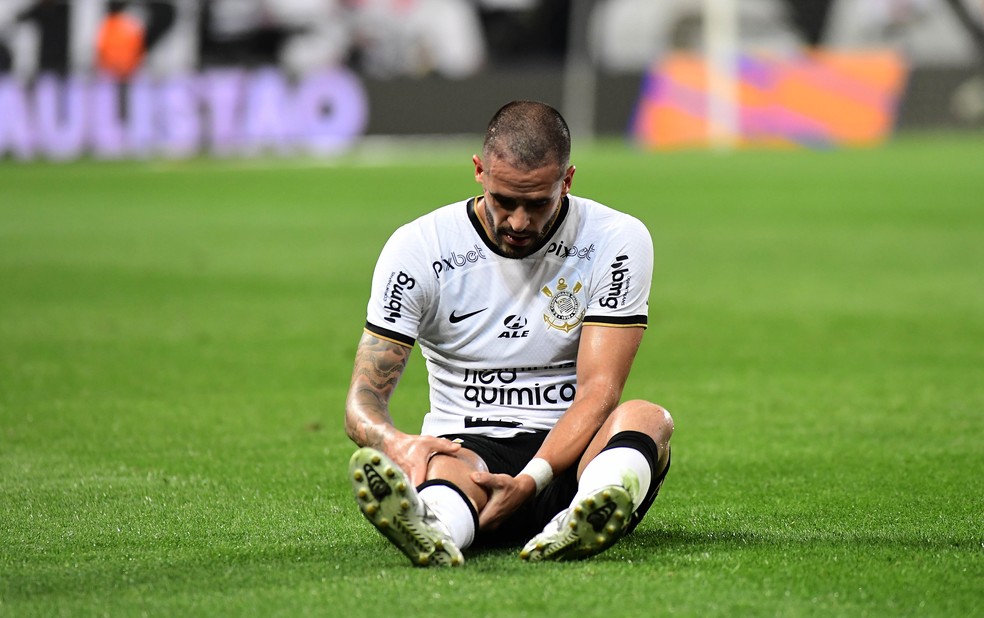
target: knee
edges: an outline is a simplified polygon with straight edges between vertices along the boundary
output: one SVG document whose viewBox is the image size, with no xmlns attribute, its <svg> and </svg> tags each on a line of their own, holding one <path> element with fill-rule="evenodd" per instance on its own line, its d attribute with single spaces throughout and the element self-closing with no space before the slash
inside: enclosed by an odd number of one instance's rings
<svg viewBox="0 0 984 618">
<path fill-rule="evenodd" d="M 477 471 L 488 472 L 488 468 L 483 459 L 476 453 L 467 449 L 462 449 L 453 454 L 447 454 L 441 453 L 433 455 L 428 462 L 426 481 L 440 480 L 450 482 L 467 496 L 476 510 L 480 511 L 490 498 L 486 491 L 474 483 L 471 478 L 471 473 Z"/>
<path fill-rule="evenodd" d="M 483 459 L 476 453 L 467 449 L 461 449 L 454 454 L 438 453 L 434 454 L 428 461 L 427 474 L 427 480 L 440 479 L 448 480 L 468 476 L 474 471 L 489 471 Z"/>
<path fill-rule="evenodd" d="M 658 404 L 644 400 L 630 400 L 620 405 L 617 409 L 618 413 L 632 420 L 633 424 L 638 424 L 649 429 L 647 433 L 660 438 L 658 442 L 668 442 L 674 430 L 674 422 L 668 410 Z"/>
</svg>

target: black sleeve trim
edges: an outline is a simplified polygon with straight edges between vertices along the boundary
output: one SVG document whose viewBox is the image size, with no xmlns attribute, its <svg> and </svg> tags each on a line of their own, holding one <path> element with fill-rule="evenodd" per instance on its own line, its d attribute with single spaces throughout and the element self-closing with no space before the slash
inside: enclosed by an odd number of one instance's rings
<svg viewBox="0 0 984 618">
<path fill-rule="evenodd" d="M 364 329 L 368 333 L 380 338 L 410 348 L 414 347 L 415 339 L 394 331 L 377 326 L 367 322 Z"/>
<path fill-rule="evenodd" d="M 583 324 L 594 324 L 621 327 L 639 327 L 646 328 L 648 325 L 648 319 L 646 315 L 623 316 L 600 316 L 586 315 L 583 320 Z"/>
</svg>

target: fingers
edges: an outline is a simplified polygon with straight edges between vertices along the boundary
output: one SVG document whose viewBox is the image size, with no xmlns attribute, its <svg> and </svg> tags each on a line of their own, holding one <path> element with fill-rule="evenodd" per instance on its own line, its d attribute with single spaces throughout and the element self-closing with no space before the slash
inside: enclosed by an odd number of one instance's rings
<svg viewBox="0 0 984 618">
<path fill-rule="evenodd" d="M 461 444 L 444 438 L 437 438 L 433 444 L 433 453 L 452 454 L 458 451 L 462 448 Z"/>
<path fill-rule="evenodd" d="M 486 508 L 479 515 L 479 530 L 485 531 L 486 530 L 495 530 L 499 525 L 498 519 L 494 516 L 495 514 L 490 513 L 490 509 Z"/>
<path fill-rule="evenodd" d="M 415 466 L 415 472 L 412 476 L 412 480 L 416 486 L 427 480 L 427 476 L 431 460 L 436 455 L 453 455 L 458 452 L 462 448 L 460 444 L 443 438 L 427 438 L 422 441 L 422 446 L 421 451 L 425 454 L 420 464 Z"/>
<path fill-rule="evenodd" d="M 493 530 L 499 527 L 515 509 L 519 505 L 514 503 L 516 502 L 503 492 L 496 492 L 479 514 L 479 530 Z"/>
<path fill-rule="evenodd" d="M 503 497 L 501 494 L 493 494 L 491 499 L 479 513 L 479 530 L 493 530 L 499 526 L 505 515 L 502 505 Z"/>
<path fill-rule="evenodd" d="M 411 436 L 409 441 L 402 446 L 398 448 L 398 452 L 393 454 L 394 459 L 403 462 L 401 466 L 415 486 L 420 484 L 427 480 L 428 470 L 431 458 L 438 454 L 452 455 L 462 449 L 460 444 L 447 439 L 428 436 Z"/>
<path fill-rule="evenodd" d="M 470 477 L 472 481 L 490 493 L 503 488 L 507 486 L 512 479 L 509 475 L 501 474 L 494 474 L 487 472 L 477 471 L 472 473 Z"/>
<path fill-rule="evenodd" d="M 483 530 L 490 530 L 498 528 L 527 498 L 521 487 L 514 478 L 506 474 L 495 474 L 484 472 L 473 472 L 470 476 L 471 480 L 488 492 L 491 497 L 479 514 L 479 528 Z"/>
</svg>

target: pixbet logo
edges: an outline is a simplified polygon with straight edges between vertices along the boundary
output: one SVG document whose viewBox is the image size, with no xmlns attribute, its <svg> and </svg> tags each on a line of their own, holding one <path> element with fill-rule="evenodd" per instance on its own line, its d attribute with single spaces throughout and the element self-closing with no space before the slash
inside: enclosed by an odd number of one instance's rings
<svg viewBox="0 0 984 618">
<path fill-rule="evenodd" d="M 529 334 L 529 330 L 524 330 L 529 322 L 524 316 L 509 315 L 503 322 L 507 330 L 501 332 L 497 338 L 526 338 Z"/>
<path fill-rule="evenodd" d="M 558 242 L 553 242 L 548 245 L 546 253 L 556 255 L 563 258 L 574 258 L 591 260 L 591 255 L 595 250 L 595 246 L 593 243 L 587 247 L 578 247 L 574 245 L 567 246 L 562 240 Z"/>
<path fill-rule="evenodd" d="M 395 323 L 397 319 L 402 318 L 403 303 L 405 296 L 405 291 L 413 289 L 416 284 L 415 279 L 401 270 L 395 277 L 394 283 L 392 274 L 389 284 L 388 294 L 384 296 L 384 309 L 389 311 L 389 315 L 383 317 L 388 322 Z"/>
<path fill-rule="evenodd" d="M 461 267 L 468 263 L 472 263 L 486 259 L 483 249 L 476 243 L 473 249 L 463 253 L 452 252 L 448 258 L 442 255 L 440 259 L 433 262 L 432 267 L 436 278 L 440 279 L 441 273 L 453 270 L 457 267 Z"/>
<path fill-rule="evenodd" d="M 629 259 L 627 255 L 621 255 L 616 257 L 616 261 L 611 264 L 612 274 L 612 282 L 609 287 L 608 293 L 599 303 L 606 308 L 614 309 L 618 308 L 620 302 L 624 297 L 629 283 L 629 279 L 626 275 L 628 272 L 628 268 L 622 268 Z"/>
</svg>

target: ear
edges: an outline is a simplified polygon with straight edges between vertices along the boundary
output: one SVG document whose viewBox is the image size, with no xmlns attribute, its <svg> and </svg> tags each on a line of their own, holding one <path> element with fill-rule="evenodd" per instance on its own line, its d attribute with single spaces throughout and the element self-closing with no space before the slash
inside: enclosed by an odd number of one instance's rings
<svg viewBox="0 0 984 618">
<path fill-rule="evenodd" d="M 570 192 L 572 185 L 573 177 L 576 170 L 575 166 L 571 165 L 567 170 L 563 179 L 562 195 L 566 195 Z"/>
<path fill-rule="evenodd" d="M 483 183 L 484 165 L 480 157 L 476 154 L 477 155 L 473 155 L 472 160 L 475 170 L 474 176 L 476 181 L 481 184 Z"/>
</svg>

